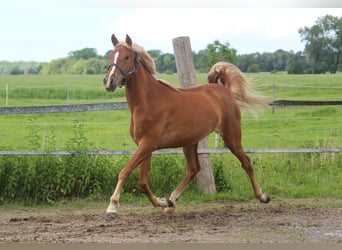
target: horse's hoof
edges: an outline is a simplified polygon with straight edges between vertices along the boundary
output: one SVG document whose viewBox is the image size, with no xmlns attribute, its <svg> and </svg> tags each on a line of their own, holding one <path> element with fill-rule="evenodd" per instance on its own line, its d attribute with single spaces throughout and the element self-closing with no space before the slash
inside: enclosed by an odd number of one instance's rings
<svg viewBox="0 0 342 250">
<path fill-rule="evenodd" d="M 105 218 L 106 221 L 111 221 L 115 219 L 117 217 L 117 213 L 106 213 Z"/>
<path fill-rule="evenodd" d="M 260 198 L 260 202 L 264 203 L 268 203 L 270 200 L 269 196 L 265 193 L 263 193 Z"/>
<path fill-rule="evenodd" d="M 168 207 L 164 208 L 164 212 L 169 213 L 173 213 L 175 210 L 175 206 L 171 207 Z"/>
<path fill-rule="evenodd" d="M 164 212 L 169 213 L 173 213 L 176 207 L 175 204 L 176 206 L 175 202 L 171 201 L 173 200 L 167 199 L 167 202 L 168 206 L 164 208 Z"/>
</svg>

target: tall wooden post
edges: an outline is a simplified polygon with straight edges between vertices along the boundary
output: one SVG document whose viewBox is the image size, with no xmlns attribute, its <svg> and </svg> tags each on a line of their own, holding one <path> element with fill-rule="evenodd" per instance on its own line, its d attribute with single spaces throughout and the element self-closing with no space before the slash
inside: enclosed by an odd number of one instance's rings
<svg viewBox="0 0 342 250">
<path fill-rule="evenodd" d="M 196 86 L 197 83 L 194 66 L 190 41 L 190 37 L 179 37 L 173 39 L 173 48 L 174 48 L 176 64 L 179 82 L 182 88 L 187 88 L 191 87 Z M 201 171 L 197 174 L 197 182 L 200 189 L 206 194 L 216 194 L 216 187 L 211 164 L 209 154 L 200 154 L 199 159 L 201 167 Z M 199 142 L 199 149 L 208 147 L 207 138 L 205 138 Z"/>
</svg>

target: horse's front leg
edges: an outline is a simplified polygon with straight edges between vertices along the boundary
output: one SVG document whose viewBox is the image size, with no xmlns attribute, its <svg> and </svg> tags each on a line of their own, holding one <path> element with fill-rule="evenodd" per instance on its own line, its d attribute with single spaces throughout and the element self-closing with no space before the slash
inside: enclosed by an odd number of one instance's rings
<svg viewBox="0 0 342 250">
<path fill-rule="evenodd" d="M 146 157 L 150 158 L 152 153 L 152 149 L 148 147 L 144 146 L 139 146 L 137 150 L 133 156 L 125 166 L 120 172 L 118 177 L 118 181 L 116 187 L 112 196 L 111 196 L 109 205 L 106 211 L 106 215 L 105 219 L 109 221 L 110 221 L 116 218 L 117 214 L 117 210 L 119 205 L 119 200 L 122 189 L 124 184 L 126 180 L 132 172 Z"/>
<path fill-rule="evenodd" d="M 145 193 L 148 198 L 153 205 L 153 206 L 158 207 L 171 207 L 174 205 L 173 202 L 167 199 L 163 198 L 159 198 L 153 195 L 152 191 L 150 189 L 148 180 L 148 176 L 151 164 L 151 156 L 153 155 L 148 155 L 143 161 L 140 165 L 140 169 L 139 184 L 141 191 L 141 192 Z"/>
</svg>

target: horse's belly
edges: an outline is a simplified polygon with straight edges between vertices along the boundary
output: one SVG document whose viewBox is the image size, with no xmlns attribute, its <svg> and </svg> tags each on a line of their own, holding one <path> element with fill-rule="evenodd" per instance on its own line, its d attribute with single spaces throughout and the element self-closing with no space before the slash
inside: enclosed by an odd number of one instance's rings
<svg viewBox="0 0 342 250">
<path fill-rule="evenodd" d="M 168 148 L 181 147 L 189 145 L 192 145 L 198 142 L 205 137 L 214 130 L 212 126 L 200 126 L 198 123 L 197 125 L 191 124 L 192 125 L 181 127 L 176 128 L 178 129 L 168 130 L 164 131 L 160 136 L 159 145 L 160 148 Z"/>
</svg>

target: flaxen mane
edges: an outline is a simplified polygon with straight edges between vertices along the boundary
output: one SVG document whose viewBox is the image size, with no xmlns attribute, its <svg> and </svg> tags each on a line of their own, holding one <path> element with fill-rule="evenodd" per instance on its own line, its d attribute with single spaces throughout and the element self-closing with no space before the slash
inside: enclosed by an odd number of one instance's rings
<svg viewBox="0 0 342 250">
<path fill-rule="evenodd" d="M 155 76 L 156 72 L 155 62 L 154 62 L 153 58 L 149 55 L 147 51 L 145 50 L 140 46 L 136 44 L 133 44 L 132 47 L 134 51 L 138 53 L 140 60 L 141 64 L 145 67 L 146 70 L 154 76 Z M 161 79 L 158 79 L 158 82 L 174 90 L 179 91 L 179 89 L 174 86 L 170 83 L 165 80 Z M 126 46 L 128 45 L 124 42 L 123 42 L 119 44 L 121 45 Z"/>
<path fill-rule="evenodd" d="M 148 53 L 146 50 L 145 50 L 140 46 L 134 43 L 132 46 L 133 49 L 139 56 L 140 61 L 146 70 L 154 76 L 156 75 L 156 70 L 155 63 L 153 59 Z M 179 91 L 179 89 L 174 86 L 170 83 L 165 80 L 161 79 L 158 79 L 158 82 L 174 90 Z M 129 47 L 126 42 L 123 42 L 123 41 L 119 43 L 115 46 L 124 46 L 129 48 Z"/>
<path fill-rule="evenodd" d="M 153 75 L 157 74 L 156 73 L 156 70 L 154 61 L 153 59 L 143 48 L 136 44 L 133 44 L 133 50 L 138 53 L 140 60 L 140 61 L 146 69 L 149 72 Z"/>
<path fill-rule="evenodd" d="M 147 71 L 153 75 L 155 75 L 156 74 L 156 70 L 154 61 L 150 55 L 140 46 L 136 44 L 133 44 L 132 47 L 134 51 L 138 53 L 140 60 L 140 61 Z M 124 46 L 128 48 L 130 48 L 126 42 L 121 41 L 121 42 L 116 45 L 117 46 Z"/>
<path fill-rule="evenodd" d="M 133 44 L 133 47 L 134 51 L 138 53 L 141 63 L 143 64 L 147 71 L 151 73 L 154 77 L 156 73 L 155 63 L 153 59 L 148 53 L 148 52 L 143 49 L 143 48 L 136 44 Z M 162 84 L 175 90 L 179 91 L 179 89 L 174 86 L 170 83 L 165 80 L 161 79 L 158 79 L 158 82 Z"/>
</svg>

